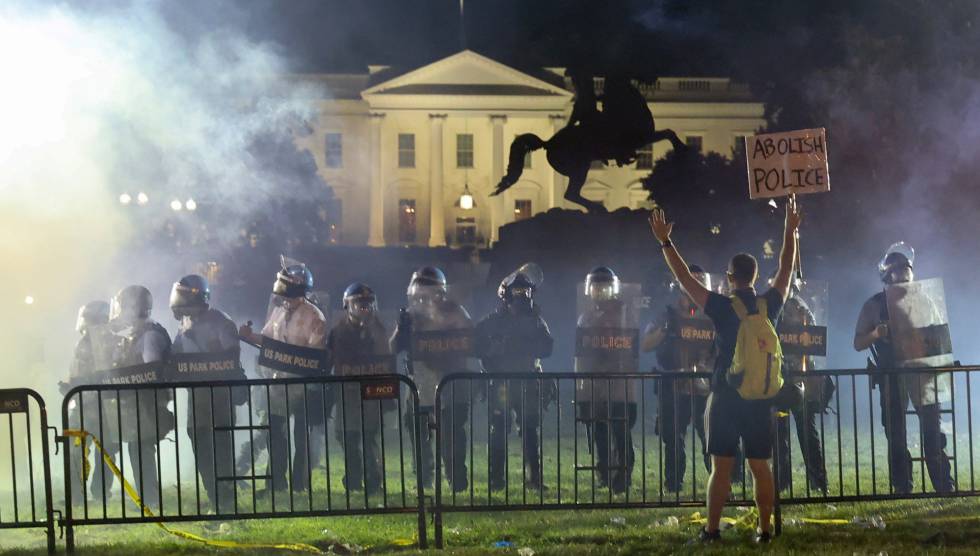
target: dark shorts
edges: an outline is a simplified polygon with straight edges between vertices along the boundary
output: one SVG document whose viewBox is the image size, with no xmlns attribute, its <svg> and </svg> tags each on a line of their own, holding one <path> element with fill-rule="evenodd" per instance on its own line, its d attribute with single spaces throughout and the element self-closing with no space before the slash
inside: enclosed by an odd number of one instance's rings
<svg viewBox="0 0 980 556">
<path fill-rule="evenodd" d="M 736 457 L 739 440 L 742 440 L 745 457 L 749 459 L 769 459 L 772 455 L 772 437 L 771 400 L 744 400 L 733 389 L 722 387 L 712 391 L 708 399 L 705 413 L 708 450 L 708 454 L 726 457 Z"/>
</svg>

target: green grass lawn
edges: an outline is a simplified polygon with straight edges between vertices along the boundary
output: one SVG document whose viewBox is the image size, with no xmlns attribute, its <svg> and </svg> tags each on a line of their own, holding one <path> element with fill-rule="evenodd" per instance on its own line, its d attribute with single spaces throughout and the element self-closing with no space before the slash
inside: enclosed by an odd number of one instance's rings
<svg viewBox="0 0 980 556">
<path fill-rule="evenodd" d="M 531 548 L 535 554 L 595 554 L 760 553 L 760 549 L 751 543 L 751 530 L 737 525 L 724 533 L 724 542 L 709 549 L 685 544 L 696 533 L 697 525 L 689 522 L 690 511 L 670 510 L 633 510 L 625 511 L 585 511 L 486 513 L 446 516 L 446 552 L 453 554 L 516 554 L 519 548 Z M 976 553 L 980 534 L 980 501 L 949 500 L 813 506 L 788 508 L 784 513 L 787 524 L 782 535 L 763 553 L 867 554 Z M 226 527 L 193 523 L 175 526 L 210 538 L 248 543 L 303 542 L 341 553 L 348 550 L 377 554 L 418 553 L 417 548 L 401 546 L 414 536 L 414 522 L 411 516 L 297 519 L 232 522 Z M 103 555 L 211 554 L 218 550 L 172 537 L 151 525 L 82 527 L 77 534 L 78 553 Z M 38 532 L 21 531 L 0 533 L 0 554 L 43 554 L 43 536 Z M 853 525 L 827 525 L 793 524 L 803 518 L 842 518 L 865 517 L 881 515 L 886 525 L 884 530 Z M 244 549 L 225 552 L 278 554 L 288 551 Z M 656 525 L 670 515 L 680 518 L 680 526 Z M 503 539 L 513 543 L 513 548 L 494 548 L 494 543 Z M 726 513 L 737 518 L 742 512 L 736 508 Z"/>
</svg>

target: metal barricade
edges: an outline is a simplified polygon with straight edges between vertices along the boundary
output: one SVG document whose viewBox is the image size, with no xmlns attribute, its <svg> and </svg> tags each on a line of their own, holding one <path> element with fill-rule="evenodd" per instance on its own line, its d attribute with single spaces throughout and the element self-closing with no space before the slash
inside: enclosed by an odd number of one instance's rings
<svg viewBox="0 0 980 556">
<path fill-rule="evenodd" d="M 29 389 L 2 389 L 0 393 L 0 529 L 27 528 L 42 528 L 46 530 L 48 552 L 53 553 L 55 548 L 54 521 L 52 497 L 47 415 L 45 403 L 38 393 Z"/>
<path fill-rule="evenodd" d="M 66 504 L 64 517 L 66 548 L 74 549 L 74 527 L 87 525 L 408 513 L 417 513 L 419 546 L 426 547 L 424 488 L 412 470 L 420 465 L 414 439 L 419 438 L 418 391 L 413 381 L 398 374 L 307 379 L 194 382 L 141 385 L 78 386 L 68 393 L 62 407 Z M 134 487 L 139 503 L 123 489 L 122 476 Z"/>
<path fill-rule="evenodd" d="M 697 424 L 703 417 L 705 396 L 694 387 L 711 375 L 687 373 L 683 375 L 655 373 L 621 374 L 547 373 L 452 374 L 443 379 L 436 393 L 436 479 L 433 512 L 436 547 L 441 546 L 443 513 L 521 510 L 532 510 L 697 507 L 705 504 L 704 487 L 708 473 L 703 431 Z M 752 489 L 746 486 L 744 469 L 738 469 L 733 503 L 747 503 Z M 667 398 L 673 399 L 673 413 L 669 418 L 662 409 Z"/>
<path fill-rule="evenodd" d="M 455 374 L 443 379 L 436 394 L 436 479 L 433 512 L 436 546 L 442 546 L 443 513 L 488 511 L 689 507 L 703 506 L 710 467 L 700 421 L 705 411 L 707 374 L 657 373 L 641 374 L 529 373 Z M 972 406 L 973 377 L 980 366 L 946 368 L 826 370 L 787 374 L 787 382 L 804 382 L 803 396 L 784 408 L 773 407 L 773 470 L 777 485 L 775 516 L 778 533 L 781 505 L 978 495 L 973 430 L 976 419 Z M 732 505 L 752 505 L 751 477 L 738 454 L 733 475 Z"/>
</svg>

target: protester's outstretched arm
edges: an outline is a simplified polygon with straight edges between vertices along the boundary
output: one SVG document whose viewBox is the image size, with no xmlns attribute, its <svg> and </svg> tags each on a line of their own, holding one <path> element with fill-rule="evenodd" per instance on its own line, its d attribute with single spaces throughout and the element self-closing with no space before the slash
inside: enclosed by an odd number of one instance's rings
<svg viewBox="0 0 980 556">
<path fill-rule="evenodd" d="M 785 302 L 788 295 L 797 256 L 798 243 L 796 234 L 802 218 L 798 210 L 795 199 L 792 195 L 786 205 L 786 212 L 784 228 L 783 244 L 781 249 L 779 269 L 773 283 L 773 288 L 779 292 Z"/>
<path fill-rule="evenodd" d="M 669 268 L 684 291 L 697 306 L 703 309 L 707 302 L 710 291 L 693 277 L 687 265 L 670 240 L 673 224 L 672 222 L 667 222 L 663 209 L 655 209 L 650 216 L 650 225 L 654 235 L 661 242 L 661 248 Z"/>
</svg>

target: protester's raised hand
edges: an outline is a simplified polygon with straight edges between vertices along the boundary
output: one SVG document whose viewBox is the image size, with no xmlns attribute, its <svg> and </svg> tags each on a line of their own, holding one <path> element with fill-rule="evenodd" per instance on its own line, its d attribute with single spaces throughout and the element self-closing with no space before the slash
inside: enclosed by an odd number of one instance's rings
<svg viewBox="0 0 980 556">
<path fill-rule="evenodd" d="M 790 196 L 786 205 L 785 228 L 788 230 L 797 230 L 802 220 L 802 216 L 800 212 L 794 196 Z"/>
<path fill-rule="evenodd" d="M 667 221 L 663 210 L 659 208 L 653 210 L 649 218 L 649 221 L 651 229 L 656 238 L 662 243 L 666 242 L 670 237 L 672 231 L 673 223 Z"/>
</svg>

